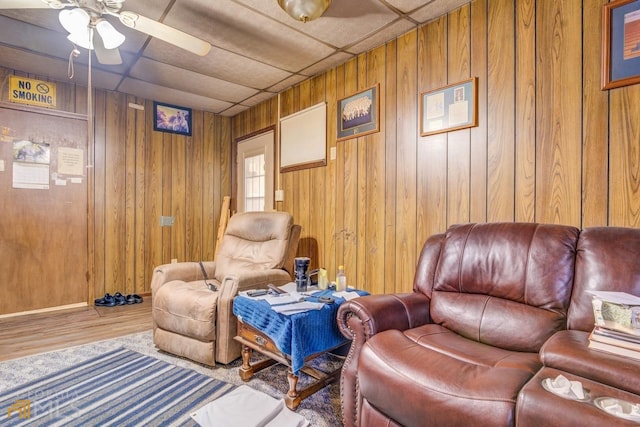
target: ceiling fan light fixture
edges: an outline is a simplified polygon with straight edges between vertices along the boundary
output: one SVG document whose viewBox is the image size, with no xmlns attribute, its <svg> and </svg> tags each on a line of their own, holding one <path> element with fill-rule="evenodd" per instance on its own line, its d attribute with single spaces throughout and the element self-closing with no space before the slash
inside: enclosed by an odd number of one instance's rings
<svg viewBox="0 0 640 427">
<path fill-rule="evenodd" d="M 331 4 L 331 0 L 278 0 L 278 5 L 288 14 L 293 18 L 304 23 L 315 19 L 321 16 Z"/>
<path fill-rule="evenodd" d="M 88 13 L 84 10 L 80 8 L 76 8 L 70 10 L 66 9 L 59 12 L 59 20 L 61 24 L 65 30 L 72 34 L 81 32 L 88 28 L 91 19 Z"/>
<path fill-rule="evenodd" d="M 83 30 L 70 33 L 66 38 L 73 43 L 73 44 L 89 50 L 93 50 L 94 49 L 91 35 L 92 29 L 87 27 Z"/>
<path fill-rule="evenodd" d="M 101 18 L 96 24 L 96 29 L 103 41 L 105 49 L 114 49 L 119 47 L 125 40 L 125 36 L 114 28 L 112 24 L 107 21 Z"/>
</svg>

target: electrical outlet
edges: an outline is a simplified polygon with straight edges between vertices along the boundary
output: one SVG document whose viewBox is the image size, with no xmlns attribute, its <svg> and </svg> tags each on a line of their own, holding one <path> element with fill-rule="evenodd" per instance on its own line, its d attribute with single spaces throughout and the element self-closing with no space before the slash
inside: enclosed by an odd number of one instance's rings
<svg viewBox="0 0 640 427">
<path fill-rule="evenodd" d="M 336 147 L 331 147 L 330 150 L 330 160 L 335 160 L 337 156 Z"/>
<path fill-rule="evenodd" d="M 171 264 L 175 264 L 179 261 L 178 260 L 177 258 L 173 258 L 172 260 L 171 258 Z"/>
<path fill-rule="evenodd" d="M 175 221 L 175 217 L 171 216 L 161 216 L 160 219 L 160 225 L 161 227 L 166 226 L 171 226 L 173 225 Z"/>
<path fill-rule="evenodd" d="M 284 200 L 284 191 L 280 189 L 275 191 L 275 201 L 278 202 L 283 202 Z"/>
</svg>

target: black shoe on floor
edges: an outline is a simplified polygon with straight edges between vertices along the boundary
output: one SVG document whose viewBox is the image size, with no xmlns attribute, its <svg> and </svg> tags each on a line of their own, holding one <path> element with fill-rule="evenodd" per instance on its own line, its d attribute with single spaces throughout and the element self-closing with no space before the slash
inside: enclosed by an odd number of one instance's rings
<svg viewBox="0 0 640 427">
<path fill-rule="evenodd" d="M 93 303 L 97 306 L 102 306 L 111 307 L 116 305 L 116 301 L 114 297 L 108 293 L 106 293 L 103 298 L 97 299 Z"/>
<path fill-rule="evenodd" d="M 116 305 L 123 305 L 127 304 L 127 300 L 126 297 L 119 292 L 117 292 L 114 294 L 114 298 Z"/>
<path fill-rule="evenodd" d="M 131 295 L 127 295 L 126 298 L 127 304 L 132 304 L 141 303 L 143 302 L 143 298 L 140 296 L 136 294 L 129 294 Z"/>
</svg>

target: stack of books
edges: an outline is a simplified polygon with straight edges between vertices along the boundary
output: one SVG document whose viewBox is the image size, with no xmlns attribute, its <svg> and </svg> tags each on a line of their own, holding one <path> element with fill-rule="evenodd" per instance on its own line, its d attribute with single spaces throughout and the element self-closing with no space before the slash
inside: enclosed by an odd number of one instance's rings
<svg viewBox="0 0 640 427">
<path fill-rule="evenodd" d="M 591 348 L 640 360 L 640 336 L 596 326 L 590 334 L 589 348 Z"/>
<path fill-rule="evenodd" d="M 593 303 L 595 326 L 589 337 L 589 348 L 640 360 L 640 298 L 626 293 L 616 292 L 591 292 L 593 296 Z"/>
</svg>

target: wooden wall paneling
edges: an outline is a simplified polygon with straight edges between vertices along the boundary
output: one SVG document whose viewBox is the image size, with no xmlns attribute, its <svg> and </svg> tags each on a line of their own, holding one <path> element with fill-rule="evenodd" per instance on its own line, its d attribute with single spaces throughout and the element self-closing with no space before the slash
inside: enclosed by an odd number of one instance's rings
<svg viewBox="0 0 640 427">
<path fill-rule="evenodd" d="M 128 121 L 128 126 L 136 128 L 133 134 L 134 140 L 130 142 L 134 145 L 135 165 L 134 178 L 134 218 L 133 222 L 134 234 L 134 286 L 133 290 L 138 293 L 143 293 L 150 292 L 150 286 L 152 271 L 148 271 L 145 264 L 145 254 L 147 249 L 145 227 L 145 223 L 147 220 L 145 216 L 145 183 L 147 163 L 145 155 L 147 143 L 146 120 L 146 114 L 144 110 L 132 109 L 133 114 L 131 117 L 131 122 Z M 139 98 L 132 98 L 131 101 L 139 105 L 144 105 L 145 101 Z"/>
<path fill-rule="evenodd" d="M 336 142 L 336 193 L 335 226 L 336 232 L 333 237 L 335 244 L 336 251 L 334 255 L 336 262 L 335 261 L 336 270 L 328 272 L 330 280 L 335 280 L 337 269 L 339 265 L 344 265 L 345 260 L 344 255 L 345 227 L 344 215 L 345 207 L 344 174 L 345 165 L 344 156 L 344 140 Z M 346 85 L 347 63 L 337 66 L 336 73 L 336 93 L 338 101 L 348 95 Z M 351 59 L 348 63 L 354 62 Z"/>
<path fill-rule="evenodd" d="M 470 154 L 470 129 L 463 129 L 453 132 L 449 132 L 447 136 L 447 220 L 448 224 L 469 222 L 470 214 L 470 165 L 471 161 Z M 448 81 L 453 83 L 470 78 L 470 50 L 471 46 L 470 33 L 470 6 L 466 5 L 448 14 L 447 35 L 448 42 L 447 46 L 448 50 L 447 57 Z"/>
<path fill-rule="evenodd" d="M 201 177 L 202 197 L 200 207 L 203 211 L 202 216 L 202 228 L 201 232 L 202 246 L 202 251 L 198 258 L 193 260 L 214 260 L 215 247 L 220 216 L 221 200 L 214 195 L 219 194 L 223 197 L 232 195 L 226 194 L 221 190 L 221 179 L 219 173 L 216 172 L 220 170 L 220 151 L 217 147 L 216 140 L 217 142 L 216 133 L 219 128 L 216 117 L 211 113 L 204 113 L 203 118 L 203 132 L 202 165 L 203 169 Z"/>
<path fill-rule="evenodd" d="M 386 52 L 386 47 L 383 45 L 369 52 L 367 56 L 367 87 L 378 85 L 378 119 L 380 126 L 380 131 L 365 137 L 366 149 L 365 167 L 366 173 L 366 180 L 363 185 L 366 196 L 366 207 L 363 213 L 365 218 L 364 229 L 365 240 L 362 245 L 364 273 L 350 279 L 353 283 L 363 288 L 365 282 L 367 287 L 373 293 L 384 293 L 385 281 L 385 198 L 386 194 L 385 165 L 385 143 L 386 123 L 383 106 L 386 102 L 385 90 Z M 364 277 L 364 283 L 359 283 L 359 277 Z"/>
<path fill-rule="evenodd" d="M 135 103 L 135 97 L 126 95 L 123 105 L 125 117 L 124 126 L 125 137 L 122 142 L 125 152 L 124 175 L 124 250 L 122 255 L 124 260 L 124 279 L 122 286 L 119 290 L 126 295 L 136 292 L 136 260 L 138 252 L 136 250 L 136 198 L 137 194 L 136 189 L 136 173 L 137 169 L 136 156 L 136 114 L 137 110 L 128 106 L 129 103 Z"/>
<path fill-rule="evenodd" d="M 324 267 L 325 260 L 323 251 L 319 247 L 321 242 L 319 236 L 324 235 L 324 227 L 326 216 L 324 213 L 325 207 L 325 180 L 326 166 L 324 167 L 317 167 L 309 169 L 309 237 L 310 241 L 309 252 L 312 262 L 315 268 Z M 310 94 L 310 106 L 316 105 L 326 100 L 326 94 L 325 75 L 321 74 L 311 79 Z M 327 153 L 325 150 L 325 158 L 328 162 Z"/>
<path fill-rule="evenodd" d="M 608 190 L 609 175 L 608 154 L 609 150 L 608 137 L 608 130 L 609 91 L 601 91 L 602 37 L 602 7 L 608 0 L 588 0 L 583 2 L 583 26 L 589 24 L 589 31 L 583 31 L 583 74 L 583 112 L 582 121 L 583 137 L 582 172 L 582 214 L 581 227 L 605 226 L 608 222 L 608 209 L 607 204 L 601 201 L 609 199 Z"/>
<path fill-rule="evenodd" d="M 342 159 L 343 165 L 341 182 L 343 191 L 343 211 L 338 213 L 343 216 L 343 238 L 342 243 L 343 263 L 348 283 L 353 282 L 353 278 L 357 276 L 357 258 L 358 216 L 361 212 L 359 208 L 360 198 L 365 196 L 358 193 L 358 176 L 360 172 L 358 168 L 358 137 L 341 141 L 342 149 Z M 345 63 L 345 97 L 359 92 L 358 77 L 359 57 Z"/>
<path fill-rule="evenodd" d="M 233 153 L 232 146 L 232 138 L 230 124 L 230 119 L 226 117 L 217 116 L 217 122 L 219 130 L 216 134 L 217 138 L 215 143 L 220 153 L 220 160 L 218 166 L 214 171 L 220 175 L 220 188 L 213 196 L 217 204 L 214 211 L 216 218 L 215 222 L 207 225 L 212 228 L 211 232 L 213 236 L 217 231 L 220 218 L 220 212 L 222 200 L 224 196 L 229 195 L 234 199 L 234 194 L 231 182 L 231 175 L 234 170 L 232 166 Z"/>
<path fill-rule="evenodd" d="M 419 251 L 428 237 L 433 234 L 445 231 L 447 224 L 447 159 L 448 153 L 447 134 L 442 133 L 424 137 L 418 137 L 417 154 L 418 163 L 417 174 L 417 230 L 416 251 Z M 418 86 L 419 102 L 422 102 L 421 94 L 427 91 L 434 90 L 447 84 L 447 18 L 444 16 L 418 29 Z M 419 136 L 419 127 L 415 130 Z M 403 167 L 399 161 L 398 168 Z M 403 221 L 399 216 L 398 221 Z"/>
<path fill-rule="evenodd" d="M 301 223 L 299 218 L 295 216 L 293 205 L 295 184 L 294 177 L 294 172 L 280 173 L 280 186 L 284 193 L 284 200 L 281 204 L 281 211 L 288 212 L 293 215 L 294 222 L 302 226 L 301 234 L 304 229 L 304 225 Z M 280 95 L 280 110 L 279 119 L 280 119 L 294 112 L 293 101 L 293 88 L 288 89 Z M 278 139 L 277 149 L 280 150 L 280 144 Z M 275 168 L 279 171 L 280 166 L 278 163 Z M 297 254 L 301 256 L 300 245 Z"/>
<path fill-rule="evenodd" d="M 153 120 L 155 120 L 153 113 L 152 102 L 148 101 L 146 104 L 146 130 L 148 137 L 148 143 L 145 148 L 146 168 L 146 190 L 144 195 L 145 199 L 145 234 L 147 237 L 146 245 L 147 257 L 145 261 L 146 266 L 146 270 L 152 274 L 154 268 L 164 263 L 163 227 L 159 227 L 159 219 L 163 214 L 163 210 L 164 158 L 163 141 L 165 133 L 153 131 Z"/>
<path fill-rule="evenodd" d="M 385 230 L 384 239 L 384 247 L 380 248 L 384 251 L 384 279 L 381 289 L 371 288 L 378 293 L 391 293 L 395 288 L 397 275 L 396 245 L 397 211 L 396 203 L 397 199 L 396 177 L 398 172 L 397 157 L 397 105 L 397 41 L 393 40 L 385 44 L 385 77 L 384 84 L 381 84 L 381 92 L 384 91 L 384 99 L 381 95 L 380 120 L 384 120 L 384 125 L 381 129 L 381 136 L 384 140 L 385 181 L 384 216 L 384 226 Z M 367 284 L 363 282 L 362 287 L 368 289 Z M 419 59 L 418 64 L 423 63 Z"/>
<path fill-rule="evenodd" d="M 126 281 L 125 256 L 126 247 L 125 242 L 125 225 L 126 171 L 126 126 L 121 125 L 126 122 L 126 96 L 113 92 L 108 92 L 106 96 L 106 103 L 105 162 L 104 166 L 105 186 L 105 214 L 104 218 L 105 240 L 105 284 L 107 291 L 113 294 L 118 291 L 122 292 Z"/>
<path fill-rule="evenodd" d="M 310 221 L 310 212 L 312 199 L 310 181 L 310 169 L 306 168 L 293 172 L 297 182 L 295 194 L 295 216 L 300 220 L 303 227 L 301 231 L 299 247 L 301 253 L 311 258 L 310 267 L 312 269 L 317 268 L 317 264 L 318 260 L 313 258 L 311 252 L 312 245 L 310 239 L 312 235 L 313 227 Z M 298 101 L 295 112 L 298 112 L 312 106 L 311 93 L 311 80 L 308 79 L 297 85 L 295 89 L 298 93 L 296 97 Z"/>
<path fill-rule="evenodd" d="M 610 179 L 610 225 L 626 227 L 640 227 L 640 122 L 638 118 L 640 114 L 640 85 L 634 85 L 610 90 Z"/>
<path fill-rule="evenodd" d="M 331 281 L 332 272 L 337 271 L 336 260 L 336 241 L 334 237 L 337 231 L 335 217 L 336 219 L 336 199 L 337 187 L 336 180 L 337 163 L 336 159 L 331 159 L 330 153 L 332 148 L 337 150 L 336 138 L 337 134 L 337 73 L 336 68 L 333 68 L 326 73 L 325 82 L 325 87 L 327 107 L 327 165 L 324 169 L 324 195 L 322 208 L 323 224 L 324 222 L 323 234 L 319 236 L 320 258 L 320 265 L 327 270 Z"/>
<path fill-rule="evenodd" d="M 536 96 L 536 63 L 535 59 L 536 39 L 535 25 L 536 21 L 535 0 L 519 0 L 516 5 L 516 27 L 515 31 L 516 53 L 516 87 L 515 100 L 516 104 L 515 143 L 516 147 L 515 158 L 516 165 L 515 184 L 515 221 L 531 222 L 535 221 L 535 173 L 536 161 L 535 157 L 536 143 Z"/>
<path fill-rule="evenodd" d="M 489 221 L 514 221 L 514 165 L 515 151 L 514 147 L 515 119 L 515 99 L 514 86 L 515 82 L 514 35 L 514 2 L 510 0 L 489 1 L 488 18 L 488 88 L 490 95 L 488 101 L 488 191 L 487 200 Z"/>
<path fill-rule="evenodd" d="M 202 251 L 204 244 L 202 239 L 203 219 L 203 206 L 201 202 L 203 198 L 202 190 L 203 186 L 204 163 L 203 152 L 204 130 L 204 113 L 200 111 L 193 111 L 192 127 L 193 137 L 187 140 L 186 163 L 186 172 L 187 178 L 185 200 L 185 214 L 186 218 L 185 225 L 186 260 L 191 261 L 198 260 L 202 260 Z"/>
<path fill-rule="evenodd" d="M 486 222 L 487 218 L 487 135 L 488 128 L 487 123 L 487 104 L 488 100 L 487 83 L 487 0 L 477 0 L 471 3 L 471 76 L 477 77 L 478 115 L 478 126 L 470 129 L 471 136 L 470 195 L 469 218 L 470 222 Z"/>
<path fill-rule="evenodd" d="M 96 253 L 97 238 L 96 227 L 96 207 L 95 203 L 96 199 L 95 162 L 95 132 L 91 133 L 92 129 L 95 130 L 95 121 L 96 117 L 95 114 L 90 121 L 87 114 L 87 145 L 85 161 L 85 176 L 87 188 L 87 269 L 88 303 L 91 304 L 96 298 L 96 264 L 97 260 Z M 86 115 L 86 107 L 89 100 L 85 98 L 85 102 L 84 106 Z M 88 90 L 84 90 L 85 97 L 88 95 Z M 92 98 L 96 97 L 92 91 Z"/>
<path fill-rule="evenodd" d="M 537 117 L 538 115 L 536 166 L 536 220 L 542 222 L 566 224 L 580 226 L 581 182 L 582 87 L 581 83 L 582 69 L 582 20 L 581 7 L 578 2 L 568 0 L 540 2 L 537 7 L 538 13 L 536 20 L 538 45 L 537 50 Z"/>
<path fill-rule="evenodd" d="M 106 236 L 107 230 L 105 229 L 106 211 L 106 195 L 107 185 L 105 173 L 106 151 L 106 130 L 107 112 L 106 93 L 103 91 L 94 91 L 93 99 L 94 123 L 94 155 L 93 168 L 95 189 L 93 202 L 95 210 L 94 227 L 93 231 L 95 238 L 95 256 L 94 260 L 95 292 L 96 298 L 103 296 L 106 292 L 113 293 L 105 281 L 106 261 Z"/>
<path fill-rule="evenodd" d="M 170 261 L 171 259 L 186 260 L 186 244 L 185 240 L 186 230 L 186 190 L 187 186 L 186 165 L 187 158 L 186 153 L 189 148 L 189 140 L 192 138 L 181 135 L 169 134 L 171 139 L 168 139 L 170 145 L 169 149 L 171 153 L 171 161 L 170 202 L 169 209 L 165 210 L 165 215 L 175 217 L 174 225 L 170 227 L 164 227 L 170 230 L 171 240 L 171 244 L 170 255 L 166 261 Z"/>
<path fill-rule="evenodd" d="M 429 167 L 422 159 L 416 159 L 417 145 L 417 65 L 417 30 L 413 30 L 398 38 L 397 110 L 398 115 L 397 134 L 397 219 L 396 258 L 398 265 L 396 272 L 396 292 L 411 292 L 417 257 L 418 240 L 416 231 L 417 219 L 417 198 L 416 193 L 417 163 L 420 162 L 420 168 Z"/>
<path fill-rule="evenodd" d="M 367 182 L 370 178 L 370 172 L 367 167 L 367 153 L 371 150 L 370 146 L 371 136 L 367 135 L 356 138 L 357 174 L 355 178 L 356 184 L 356 194 L 357 207 L 356 224 L 354 230 L 355 258 L 353 264 L 349 264 L 350 268 L 350 274 L 347 278 L 350 285 L 357 285 L 357 278 L 364 282 L 370 283 L 367 273 L 366 267 L 367 256 L 366 252 L 371 243 L 367 239 L 367 232 L 366 227 L 373 194 L 368 193 Z M 362 91 L 369 87 L 367 76 L 372 71 L 369 66 L 368 57 L 373 53 L 370 51 L 365 53 L 358 55 L 357 64 L 357 92 Z"/>
</svg>

